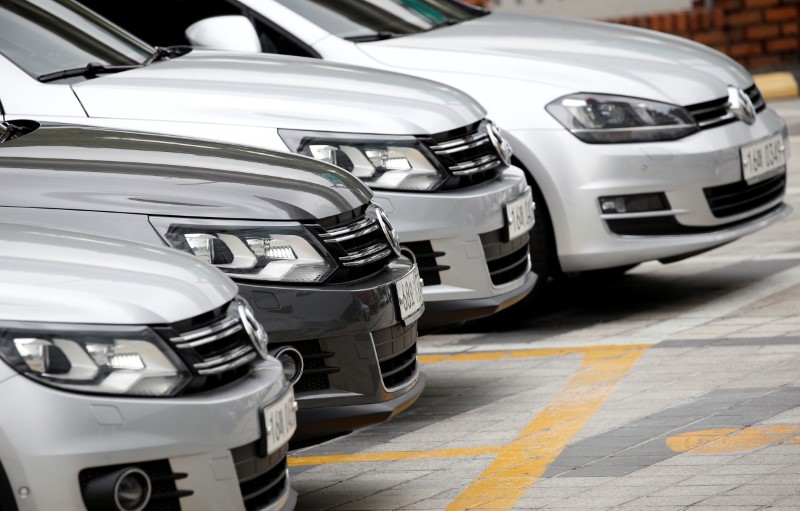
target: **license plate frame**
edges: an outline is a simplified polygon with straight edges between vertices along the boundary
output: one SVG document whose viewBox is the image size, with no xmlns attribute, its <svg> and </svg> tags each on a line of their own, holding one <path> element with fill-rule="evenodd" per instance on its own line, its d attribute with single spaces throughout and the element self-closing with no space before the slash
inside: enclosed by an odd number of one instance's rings
<svg viewBox="0 0 800 511">
<path fill-rule="evenodd" d="M 530 188 L 522 195 L 517 198 L 507 202 L 503 205 L 505 226 L 504 231 L 504 241 L 511 241 L 529 232 L 534 225 L 535 221 L 534 212 L 534 205 Z"/>
<path fill-rule="evenodd" d="M 786 171 L 786 142 L 782 134 L 777 134 L 740 147 L 740 159 L 742 171 L 742 179 L 748 184 L 753 184 Z"/>
</svg>

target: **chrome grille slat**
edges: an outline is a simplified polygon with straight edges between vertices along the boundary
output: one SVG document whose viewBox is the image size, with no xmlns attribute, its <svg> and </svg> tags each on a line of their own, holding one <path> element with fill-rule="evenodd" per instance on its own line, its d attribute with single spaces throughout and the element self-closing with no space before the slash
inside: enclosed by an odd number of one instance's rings
<svg viewBox="0 0 800 511">
<path fill-rule="evenodd" d="M 192 364 L 197 369 L 205 369 L 222 364 L 226 363 L 243 356 L 253 351 L 253 347 L 244 345 L 246 346 L 233 347 L 233 349 L 222 355 L 207 359 L 203 362 Z"/>
<path fill-rule="evenodd" d="M 343 263 L 344 266 L 349 267 L 363 266 L 363 265 L 380 260 L 390 255 L 392 251 L 387 248 L 387 249 L 369 257 L 356 261 L 347 262 Z"/>
<path fill-rule="evenodd" d="M 442 190 L 451 190 L 471 187 L 494 179 L 504 170 L 505 164 L 502 159 L 492 132 L 495 129 L 488 120 L 482 120 L 457 129 L 431 135 L 423 140 L 427 148 L 432 152 L 440 167 L 446 171 L 447 178 L 441 185 Z"/>
<path fill-rule="evenodd" d="M 237 359 L 224 365 L 208 369 L 201 369 L 197 370 L 198 374 L 203 375 L 212 375 L 222 373 L 249 363 L 253 361 L 258 355 L 257 353 L 253 352 L 246 355 L 245 357 Z"/>
<path fill-rule="evenodd" d="M 475 141 L 485 139 L 488 141 L 488 135 L 484 132 L 477 132 L 462 138 L 455 139 L 435 145 L 430 146 L 430 149 L 438 153 L 442 153 L 447 154 L 449 149 L 468 144 Z"/>
<path fill-rule="evenodd" d="M 700 128 L 705 128 L 718 123 L 730 121 L 735 119 L 734 115 L 730 113 L 725 114 L 725 115 L 712 119 L 706 121 L 702 121 L 697 123 Z"/>
<path fill-rule="evenodd" d="M 170 339 L 174 342 L 183 342 L 190 341 L 213 334 L 221 330 L 225 329 L 238 322 L 240 318 L 234 317 L 226 317 L 210 326 L 187 332 L 178 337 Z"/>
<path fill-rule="evenodd" d="M 181 339 L 179 338 L 170 339 L 175 343 L 177 348 L 184 349 L 193 348 L 211 343 L 225 338 L 241 330 L 243 326 L 239 323 L 217 334 L 194 341 L 188 342 L 181 342 L 175 339 Z"/>
<path fill-rule="evenodd" d="M 376 231 L 380 227 L 372 219 L 372 223 L 368 226 L 358 231 L 354 232 L 334 238 L 327 239 L 323 240 L 327 243 L 339 243 L 361 237 L 372 232 Z"/>
<path fill-rule="evenodd" d="M 351 261 L 362 258 L 366 257 L 389 247 L 386 243 L 379 242 L 370 246 L 366 249 L 360 251 L 352 252 L 348 252 L 349 255 L 341 257 L 340 258 L 341 261 Z"/>
<path fill-rule="evenodd" d="M 450 170 L 456 172 L 467 170 L 476 167 L 486 164 L 490 162 L 497 162 L 498 158 L 493 155 L 486 155 L 473 160 L 449 167 Z"/>
<path fill-rule="evenodd" d="M 337 237 L 341 235 L 351 233 L 359 230 L 371 224 L 375 224 L 375 220 L 371 218 L 364 218 L 344 227 L 339 228 L 330 230 L 324 233 L 319 234 L 321 238 L 325 239 Z"/>
</svg>

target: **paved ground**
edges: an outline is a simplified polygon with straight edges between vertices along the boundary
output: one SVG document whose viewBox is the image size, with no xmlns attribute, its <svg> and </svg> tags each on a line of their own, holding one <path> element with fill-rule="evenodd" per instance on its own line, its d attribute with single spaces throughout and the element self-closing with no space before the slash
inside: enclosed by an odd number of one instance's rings
<svg viewBox="0 0 800 511">
<path fill-rule="evenodd" d="M 692 259 L 670 265 L 646 264 L 613 281 L 570 280 L 554 290 L 550 305 L 535 318 L 515 323 L 507 321 L 476 325 L 453 334 L 426 337 L 420 340 L 428 386 L 422 398 L 411 409 L 389 422 L 295 454 L 291 460 L 293 484 L 300 494 L 298 510 L 623 509 L 800 510 L 800 216 L 796 215 L 756 235 Z M 791 178 L 786 200 L 800 211 L 800 188 L 792 184 L 800 174 L 800 99 L 775 104 L 792 126 Z"/>
</svg>

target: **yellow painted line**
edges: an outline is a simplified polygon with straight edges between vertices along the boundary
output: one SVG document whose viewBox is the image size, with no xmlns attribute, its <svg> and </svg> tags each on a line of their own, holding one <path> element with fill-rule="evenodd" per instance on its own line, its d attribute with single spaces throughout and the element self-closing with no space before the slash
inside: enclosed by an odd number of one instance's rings
<svg viewBox="0 0 800 511">
<path fill-rule="evenodd" d="M 498 446 L 488 446 L 484 447 L 440 449 L 425 451 L 404 451 L 369 453 L 346 454 L 336 455 L 291 457 L 288 461 L 290 466 L 303 466 L 339 463 L 352 463 L 433 459 L 439 459 L 459 457 L 469 457 L 498 454 L 502 447 Z"/>
<path fill-rule="evenodd" d="M 800 95 L 800 86 L 792 73 L 788 72 L 775 72 L 755 75 L 754 80 L 762 94 L 767 100 L 781 98 L 794 97 Z"/>
<path fill-rule="evenodd" d="M 666 443 L 669 448 L 678 453 L 689 452 L 693 454 L 716 454 L 752 450 L 783 443 L 800 444 L 800 424 L 776 424 L 741 428 L 725 428 L 688 432 L 667 438 Z"/>
<path fill-rule="evenodd" d="M 587 354 L 595 352 L 607 353 L 610 350 L 622 350 L 627 351 L 647 348 L 651 345 L 612 346 L 606 345 L 602 346 L 578 347 L 552 348 L 544 348 L 524 350 L 495 351 L 462 353 L 449 355 L 442 354 L 436 355 L 425 355 L 417 357 L 421 363 L 456 362 L 467 362 L 490 361 L 506 359 L 513 359 L 558 356 L 577 353 L 582 354 Z"/>
<path fill-rule="evenodd" d="M 451 511 L 481 508 L 496 510 L 512 509 L 525 493 L 542 475 L 580 429 L 598 410 L 612 392 L 621 378 L 631 369 L 644 351 L 645 346 L 629 347 L 625 346 L 602 349 L 583 349 L 584 359 L 580 369 L 568 382 L 562 390 L 547 406 L 518 436 L 516 440 L 504 447 L 493 462 L 446 510 Z"/>
</svg>

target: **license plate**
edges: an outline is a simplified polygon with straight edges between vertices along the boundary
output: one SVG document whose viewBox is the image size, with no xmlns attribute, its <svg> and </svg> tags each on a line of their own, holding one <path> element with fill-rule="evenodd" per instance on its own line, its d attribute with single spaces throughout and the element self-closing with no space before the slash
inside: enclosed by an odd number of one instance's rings
<svg viewBox="0 0 800 511">
<path fill-rule="evenodd" d="M 422 286 L 417 266 L 415 264 L 412 271 L 400 279 L 395 283 L 401 319 L 404 320 L 413 315 L 423 307 L 423 299 Z"/>
<path fill-rule="evenodd" d="M 780 173 L 778 169 L 785 168 L 786 162 L 786 145 L 781 134 L 743 146 L 740 150 L 742 164 L 743 178 L 747 183 L 753 183 L 770 176 Z"/>
<path fill-rule="evenodd" d="M 510 241 L 530 231 L 534 224 L 534 215 L 532 194 L 529 189 L 524 195 L 504 205 L 507 224 L 507 239 Z"/>
<path fill-rule="evenodd" d="M 262 411 L 263 416 L 266 440 L 266 450 L 268 455 L 280 449 L 291 437 L 296 429 L 296 417 L 294 405 L 294 395 L 293 391 L 290 387 L 289 390 L 278 402 L 266 407 Z"/>
</svg>

